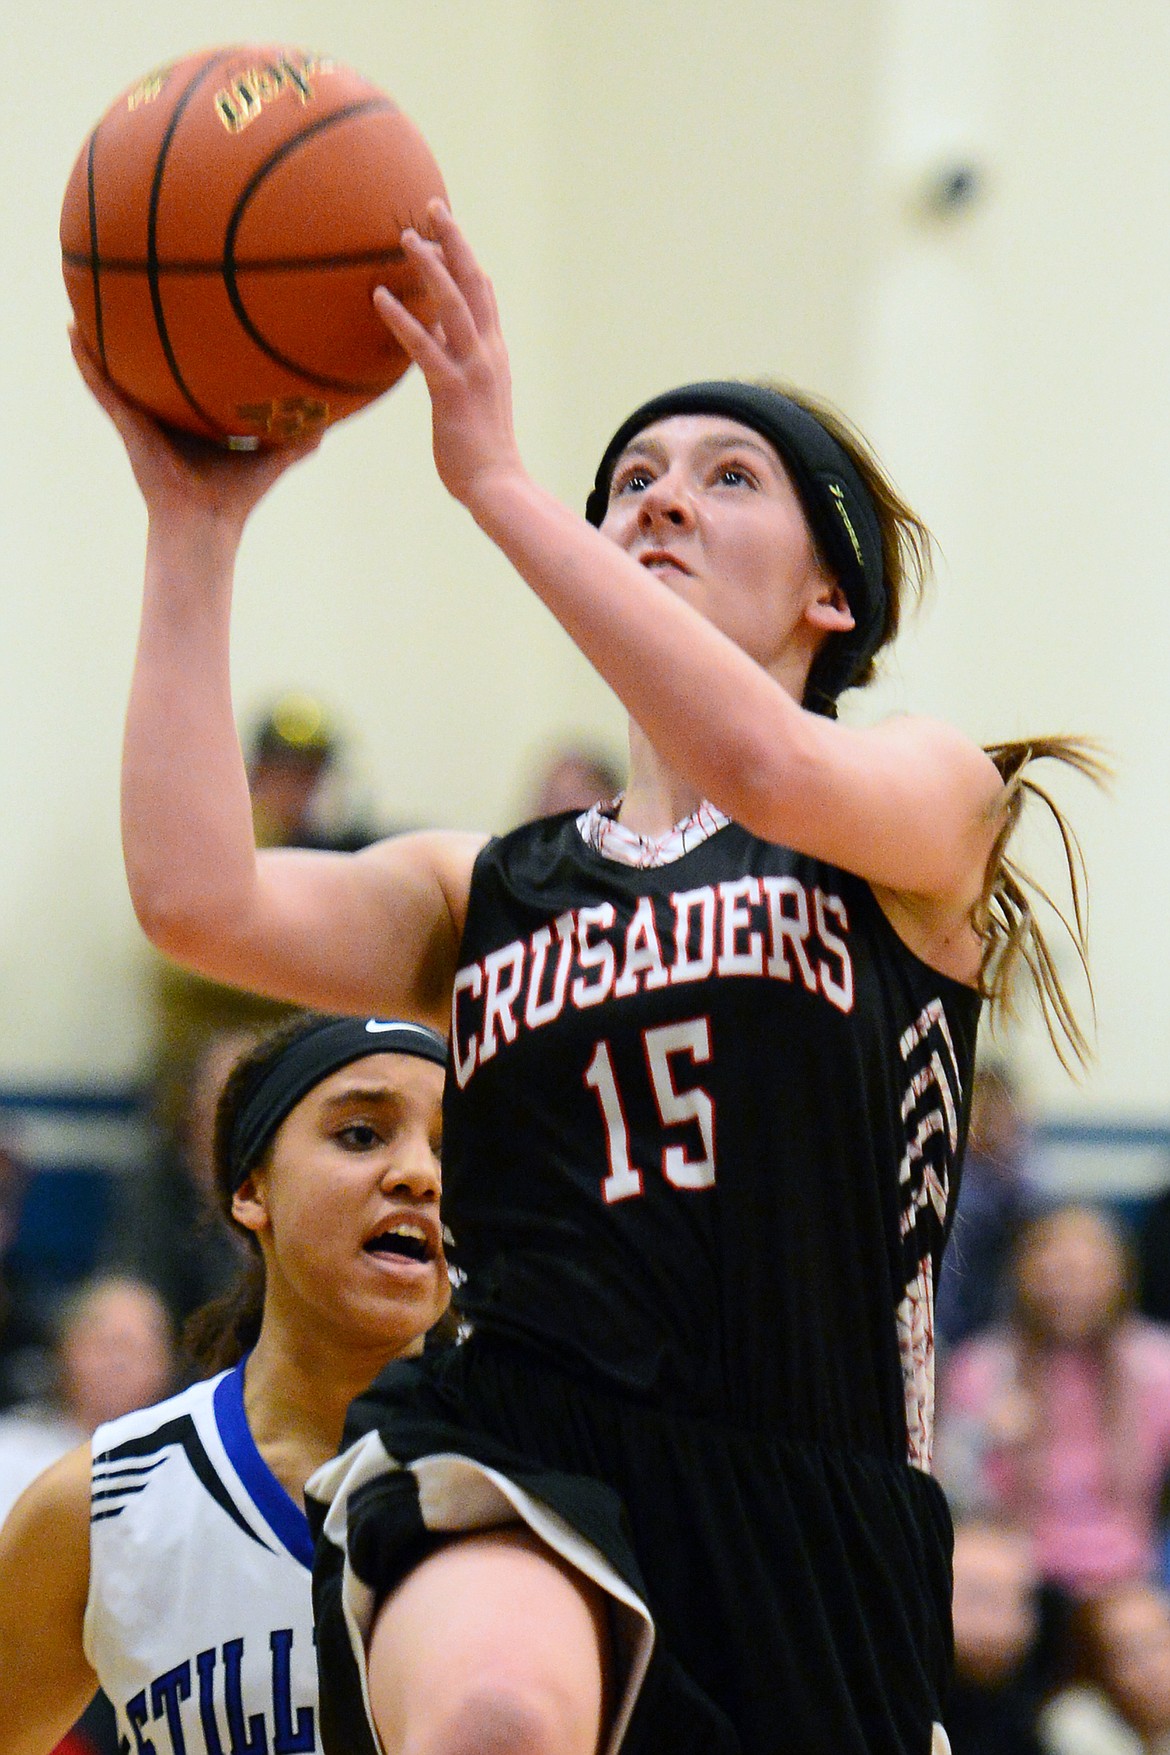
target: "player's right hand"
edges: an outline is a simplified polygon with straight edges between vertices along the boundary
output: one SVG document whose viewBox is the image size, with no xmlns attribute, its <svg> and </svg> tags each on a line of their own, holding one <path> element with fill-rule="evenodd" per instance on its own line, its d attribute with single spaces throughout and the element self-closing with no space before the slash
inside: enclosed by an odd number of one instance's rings
<svg viewBox="0 0 1170 1755">
<path fill-rule="evenodd" d="M 74 358 L 87 387 L 108 416 L 122 440 L 153 525 L 172 523 L 193 516 L 207 516 L 240 532 L 254 506 L 289 467 L 314 450 L 320 441 L 320 432 L 300 441 L 246 453 L 233 451 L 215 442 L 165 427 L 149 413 L 126 397 L 103 371 L 74 326 L 68 331 Z"/>
</svg>

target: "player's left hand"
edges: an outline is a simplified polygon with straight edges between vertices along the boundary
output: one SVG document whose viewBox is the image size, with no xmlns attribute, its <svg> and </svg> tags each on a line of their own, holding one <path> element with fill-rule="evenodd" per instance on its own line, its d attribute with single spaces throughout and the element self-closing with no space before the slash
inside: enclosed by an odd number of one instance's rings
<svg viewBox="0 0 1170 1755">
<path fill-rule="evenodd" d="M 431 398 L 434 454 L 437 470 L 447 490 L 473 512 L 490 493 L 492 481 L 502 472 L 522 471 L 513 424 L 509 362 L 493 288 L 444 202 L 435 199 L 428 207 L 429 238 L 410 228 L 402 233 L 402 244 L 432 300 L 438 316 L 429 327 L 418 321 L 386 287 L 377 287 L 372 298 L 382 320 L 422 372 Z"/>
</svg>

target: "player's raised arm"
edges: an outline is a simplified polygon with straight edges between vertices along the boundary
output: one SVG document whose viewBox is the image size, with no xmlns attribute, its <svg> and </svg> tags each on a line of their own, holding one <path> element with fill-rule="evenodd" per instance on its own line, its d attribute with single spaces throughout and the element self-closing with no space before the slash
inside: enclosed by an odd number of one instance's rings
<svg viewBox="0 0 1170 1755">
<path fill-rule="evenodd" d="M 83 1626 L 89 1579 L 90 1455 L 86 1444 L 55 1463 L 24 1492 L 0 1527 L 0 1745 L 5 1755 L 48 1755 L 88 1705 L 99 1685 L 83 1648 Z"/>
<path fill-rule="evenodd" d="M 148 936 L 163 952 L 213 978 L 296 1002 L 334 1009 L 392 1010 L 442 1023 L 460 930 L 462 902 L 479 839 L 461 835 L 409 836 L 354 855 L 256 850 L 249 793 L 230 692 L 230 613 L 236 555 L 248 515 L 282 473 L 313 448 L 313 442 L 242 455 L 172 437 L 115 391 L 76 344 L 80 370 L 125 443 L 149 515 L 143 612 L 125 734 L 122 804 L 124 852 L 133 905 Z"/>
<path fill-rule="evenodd" d="M 441 322 L 428 331 L 383 289 L 374 296 L 384 319 L 426 376 L 432 401 L 436 463 L 445 485 L 471 512 L 618 695 L 659 759 L 735 820 L 761 836 L 846 866 L 884 889 L 935 898 L 966 910 L 976 898 L 997 828 L 998 775 L 985 755 L 957 732 L 921 722 L 875 732 L 851 731 L 800 706 L 805 675 L 821 643 L 853 627 L 851 605 L 819 558 L 808 530 L 783 527 L 784 514 L 801 510 L 779 458 L 732 442 L 691 458 L 649 443 L 621 484 L 601 535 L 533 482 L 522 464 L 513 433 L 507 356 L 490 283 L 445 207 L 432 204 L 433 241 L 407 232 L 403 242 L 436 300 Z M 789 619 L 767 622 L 736 598 L 724 555 L 714 556 L 696 508 L 750 493 L 759 486 L 777 514 L 775 554 L 796 556 L 786 570 L 753 578 L 757 599 L 773 591 Z"/>
</svg>

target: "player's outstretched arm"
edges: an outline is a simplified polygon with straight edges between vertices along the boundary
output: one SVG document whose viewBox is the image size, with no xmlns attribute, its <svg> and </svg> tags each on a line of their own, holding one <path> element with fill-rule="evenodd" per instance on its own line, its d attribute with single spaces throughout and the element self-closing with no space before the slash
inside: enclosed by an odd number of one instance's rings
<svg viewBox="0 0 1170 1755">
<path fill-rule="evenodd" d="M 163 953 L 211 978 L 308 1006 L 415 1014 L 445 1030 L 446 985 L 452 977 L 470 869 L 482 838 L 462 835 L 412 835 L 355 856 L 256 851 L 246 770 L 235 724 L 230 682 L 230 618 L 235 562 L 246 519 L 270 486 L 316 442 L 242 455 L 170 434 L 118 393 L 75 340 L 79 368 L 125 444 L 149 517 L 142 620 L 126 724 L 122 778 L 123 847 L 132 900 L 144 930 Z"/>
<path fill-rule="evenodd" d="M 65 1456 L 35 1481 L 15 1504 L 0 1529 L 0 1745 L 4 1755 L 48 1755 L 88 1705 L 99 1684 L 83 1650 L 83 1623 L 89 1584 L 90 1452 L 87 1444 Z"/>
<path fill-rule="evenodd" d="M 443 484 L 463 503 L 613 689 L 656 751 L 698 791 L 751 831 L 853 870 L 884 890 L 937 902 L 960 917 L 977 897 L 996 829 L 1001 782 L 987 756 L 948 727 L 908 720 L 872 731 L 856 731 L 803 710 L 774 677 L 666 584 L 533 482 L 522 465 L 513 430 L 507 355 L 492 287 L 444 205 L 431 203 L 429 239 L 407 231 L 402 241 L 435 301 L 439 319 L 426 329 L 383 287 L 374 294 L 378 312 L 426 377 L 432 404 L 435 459 Z"/>
</svg>

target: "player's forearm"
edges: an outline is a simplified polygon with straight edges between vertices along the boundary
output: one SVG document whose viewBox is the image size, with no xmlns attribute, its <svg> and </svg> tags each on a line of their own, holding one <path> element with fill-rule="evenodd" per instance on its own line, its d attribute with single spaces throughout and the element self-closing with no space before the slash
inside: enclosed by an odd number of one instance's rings
<svg viewBox="0 0 1170 1755">
<path fill-rule="evenodd" d="M 807 717 L 766 671 L 667 586 L 519 471 L 502 471 L 477 493 L 470 507 L 478 523 L 504 553 L 612 689 L 657 750 L 704 795 L 743 822 L 753 813 L 764 774 L 771 784 L 784 765 L 795 786 Z"/>
<path fill-rule="evenodd" d="M 169 953 L 184 957 L 223 918 L 239 912 L 255 883 L 255 851 L 248 786 L 234 721 L 230 684 L 229 627 L 236 534 L 207 519 L 193 519 L 152 530 L 148 544 L 143 614 L 127 718 L 122 777 L 123 842 L 127 873 L 136 912 L 151 939 Z"/>
</svg>

